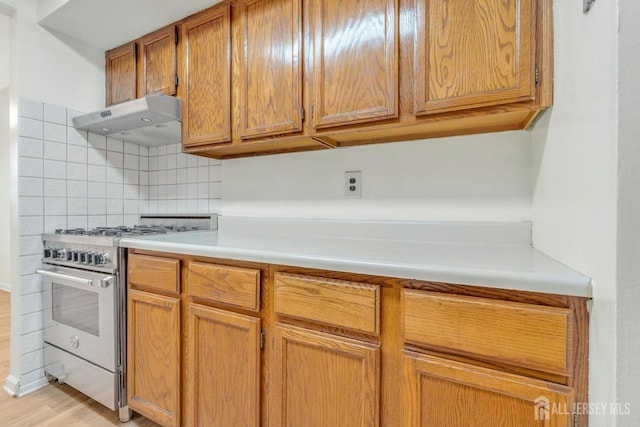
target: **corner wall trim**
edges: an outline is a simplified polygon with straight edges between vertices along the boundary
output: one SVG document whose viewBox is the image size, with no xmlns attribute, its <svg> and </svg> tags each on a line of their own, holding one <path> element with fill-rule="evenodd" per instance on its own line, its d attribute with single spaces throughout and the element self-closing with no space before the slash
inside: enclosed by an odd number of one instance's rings
<svg viewBox="0 0 640 427">
<path fill-rule="evenodd" d="M 11 375 L 10 375 L 6 378 L 5 382 L 5 386 L 4 384 L 3 390 L 10 395 L 10 396 L 15 397 L 17 396 L 19 391 L 20 385 L 19 379 Z"/>
</svg>

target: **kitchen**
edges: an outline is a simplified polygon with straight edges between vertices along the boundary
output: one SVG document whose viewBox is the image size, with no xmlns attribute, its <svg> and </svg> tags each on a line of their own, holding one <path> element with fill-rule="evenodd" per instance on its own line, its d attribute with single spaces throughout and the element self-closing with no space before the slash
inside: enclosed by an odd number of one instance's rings
<svg viewBox="0 0 640 427">
<path fill-rule="evenodd" d="M 638 293 L 634 278 L 637 232 L 633 212 L 637 185 L 633 119 L 636 111 L 632 100 L 637 88 L 632 76 L 638 61 L 632 19 L 638 19 L 633 2 L 595 2 L 587 15 L 579 1 L 554 3 L 555 73 L 554 106 L 541 117 L 532 131 L 506 132 L 232 160 L 196 159 L 196 164 L 203 169 L 202 190 L 182 199 L 148 198 L 148 208 L 167 209 L 185 203 L 191 212 L 197 207 L 229 217 L 272 217 L 368 220 L 469 221 L 532 221 L 534 247 L 593 279 L 593 308 L 591 313 L 589 390 L 590 402 L 632 402 L 638 402 L 637 367 L 632 363 L 638 351 L 637 317 L 633 305 Z M 53 118 L 57 109 L 91 111 L 104 107 L 104 52 L 59 33 L 53 35 L 37 24 L 50 2 L 5 2 L 16 11 L 12 22 L 10 100 L 13 149 L 2 170 L 10 174 L 2 187 L 13 206 L 17 206 L 18 173 L 7 165 L 18 164 L 17 139 L 18 115 L 36 121 L 29 106 L 41 105 L 48 118 L 39 121 L 69 127 Z M 29 358 L 39 358 L 37 351 L 21 353 L 22 342 L 12 342 L 11 376 L 20 379 L 22 392 L 37 386 L 37 370 L 28 369 Z M 29 239 L 21 239 L 16 212 L 3 222 L 8 229 L 6 240 L 12 240 L 9 267 L 40 260 L 25 247 Z M 24 290 L 37 284 L 21 283 L 21 292 L 12 292 L 13 308 L 12 338 L 22 336 L 21 321 L 27 323 L 38 308 L 26 306 L 35 293 Z M 344 199 L 342 189 L 342 175 L 349 170 L 363 170 L 363 198 Z M 98 216 L 140 214 L 132 208 L 134 198 L 124 194 L 124 183 L 108 182 L 122 187 L 122 198 Z M 640 412 L 636 409 L 631 416 L 614 418 L 612 414 L 590 415 L 590 425 L 634 425 Z M 56 200 L 50 202 L 56 214 L 44 217 L 43 224 L 66 220 L 68 226 L 88 214 L 81 207 L 71 212 L 55 211 Z M 113 158 L 135 155 L 118 146 L 95 147 Z M 179 155 L 176 147 L 170 152 L 138 150 L 138 158 Z M 20 272 L 13 268 L 4 283 L 18 283 Z M 203 8 L 171 17 L 148 31 Z M 105 191 L 104 205 L 119 198 Z M 147 32 L 140 32 L 118 40 L 124 42 Z M 62 144 L 54 135 L 43 139 Z M 77 141 L 66 137 L 67 147 Z M 61 128 L 42 125 L 54 132 Z M 20 101 L 27 112 L 20 113 Z M 108 48 L 119 45 L 114 39 Z"/>
</svg>

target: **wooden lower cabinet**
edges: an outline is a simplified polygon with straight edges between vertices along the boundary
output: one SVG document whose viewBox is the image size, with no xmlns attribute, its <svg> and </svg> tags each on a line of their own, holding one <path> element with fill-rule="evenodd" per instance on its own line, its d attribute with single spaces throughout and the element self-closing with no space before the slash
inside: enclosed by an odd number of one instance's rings
<svg viewBox="0 0 640 427">
<path fill-rule="evenodd" d="M 245 427 L 260 426 L 260 319 L 248 316 L 193 303 L 189 303 L 188 314 L 188 337 L 186 350 L 187 360 L 186 396 L 187 406 L 187 425 L 192 426 L 225 427 L 230 426 Z"/>
<path fill-rule="evenodd" d="M 128 296 L 128 403 L 131 409 L 164 426 L 180 426 L 180 299 L 129 289 Z"/>
<path fill-rule="evenodd" d="M 568 427 L 573 425 L 569 407 L 573 408 L 573 390 L 568 387 L 535 379 L 419 353 L 405 352 L 404 358 L 405 426 L 438 427 L 448 426 L 473 427 L 495 426 L 500 427 Z"/>
<path fill-rule="evenodd" d="M 588 402 L 588 312 L 585 298 L 435 283 L 404 280 L 236 261 L 136 251 L 129 266 L 128 315 L 128 401 L 131 409 L 164 426 L 249 427 L 486 427 L 587 427 L 588 415 L 573 416 L 573 407 Z"/>
<path fill-rule="evenodd" d="M 312 427 L 341 426 L 375 426 L 379 425 L 380 365 L 380 351 L 377 345 L 324 333 L 279 324 L 274 328 L 275 344 L 275 354 L 273 366 L 273 383 L 269 387 L 274 387 L 269 426 Z"/>
</svg>

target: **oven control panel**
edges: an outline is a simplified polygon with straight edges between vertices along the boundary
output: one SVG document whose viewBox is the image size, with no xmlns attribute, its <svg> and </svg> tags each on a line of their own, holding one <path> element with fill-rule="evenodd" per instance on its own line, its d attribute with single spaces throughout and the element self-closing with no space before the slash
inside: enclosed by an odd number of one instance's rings
<svg viewBox="0 0 640 427">
<path fill-rule="evenodd" d="M 45 263 L 79 268 L 92 269 L 100 271 L 114 271 L 117 267 L 117 248 L 113 247 L 96 247 L 81 245 L 62 244 L 58 242 L 45 242 L 42 261 Z"/>
</svg>

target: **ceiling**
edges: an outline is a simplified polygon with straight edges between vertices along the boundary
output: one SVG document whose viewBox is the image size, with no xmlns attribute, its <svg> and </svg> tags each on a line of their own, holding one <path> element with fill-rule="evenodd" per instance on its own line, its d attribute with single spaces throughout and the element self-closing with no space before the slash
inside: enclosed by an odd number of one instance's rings
<svg viewBox="0 0 640 427">
<path fill-rule="evenodd" d="M 39 23 L 46 28 L 84 42 L 104 50 L 109 50 L 219 2 L 220 0 L 67 0 L 39 0 L 38 5 Z"/>
</svg>

